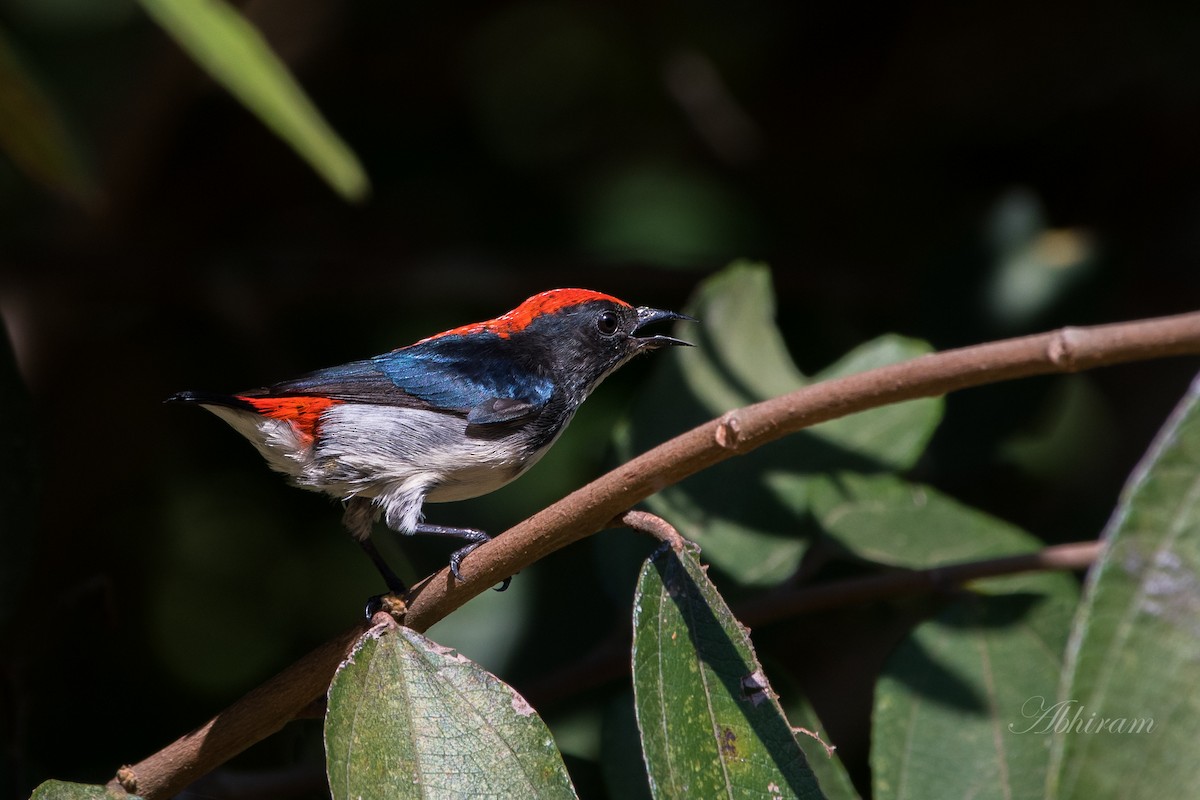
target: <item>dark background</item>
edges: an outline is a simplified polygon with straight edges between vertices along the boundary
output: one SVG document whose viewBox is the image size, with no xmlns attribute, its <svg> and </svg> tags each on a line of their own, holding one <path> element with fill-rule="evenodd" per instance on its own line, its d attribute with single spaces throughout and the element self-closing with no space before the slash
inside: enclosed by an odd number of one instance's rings
<svg viewBox="0 0 1200 800">
<path fill-rule="evenodd" d="M 988 3 L 570 3 L 450 4 L 275 0 L 241 3 L 367 168 L 374 192 L 362 205 L 343 203 L 290 150 L 203 75 L 129 2 L 1 0 L 0 25 L 68 123 L 82 167 L 76 184 L 46 185 L 0 157 L 0 308 L 23 386 L 5 377 L 0 558 L 6 562 L 0 620 L 0 790 L 20 797 L 46 777 L 98 782 L 156 750 L 354 620 L 378 579 L 341 533 L 335 504 L 284 486 L 236 435 L 211 416 L 159 402 L 180 388 L 237 390 L 389 349 L 442 329 L 501 313 L 532 293 L 558 285 L 597 288 L 636 303 L 678 309 L 701 278 L 740 256 L 772 265 L 781 324 L 801 368 L 811 373 L 863 341 L 889 330 L 926 339 L 939 349 L 1070 324 L 1089 324 L 1193 310 L 1200 295 L 1200 8 L 1184 4 Z M 1197 368 L 1193 358 L 982 389 L 949 398 L 947 417 L 915 476 L 1054 542 L 1094 538 L 1111 510 L 1123 481 Z M 535 699 L 539 685 L 628 619 L 628 600 L 614 595 L 592 558 L 600 542 L 581 545 L 518 577 L 509 595 L 485 595 L 482 622 L 445 635 Z M 431 521 L 501 530 L 597 474 L 606 464 L 609 431 L 652 365 L 637 362 L 600 389 L 547 461 L 511 488 L 479 501 L 429 509 Z M 319 784 L 319 725 L 295 725 L 241 759 L 247 771 L 302 763 Z M 807 648 L 800 683 L 836 710 L 847 687 L 820 683 L 822 672 L 843 671 L 849 646 L 832 639 Z M 861 696 L 844 698 L 843 753 L 861 780 L 865 744 Z M 567 713 L 579 698 L 557 699 L 544 710 L 562 738 L 589 727 Z M 416 576 L 444 563 L 445 546 L 405 543 Z M 767 657 L 788 660 L 789 636 L 773 635 Z M 570 758 L 582 788 L 591 786 L 586 758 Z"/>
</svg>

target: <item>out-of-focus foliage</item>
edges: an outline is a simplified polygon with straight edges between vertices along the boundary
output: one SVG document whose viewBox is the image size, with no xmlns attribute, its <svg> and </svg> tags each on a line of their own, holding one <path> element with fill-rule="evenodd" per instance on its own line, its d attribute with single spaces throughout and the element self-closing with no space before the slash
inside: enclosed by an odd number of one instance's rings
<svg viewBox="0 0 1200 800">
<path fill-rule="evenodd" d="M 297 151 L 331 186 L 347 199 L 361 200 L 369 190 L 369 182 L 356 156 L 328 125 L 254 27 L 246 22 L 237 10 L 222 0 L 139 0 L 140 4 L 209 73 Z"/>
<path fill-rule="evenodd" d="M 1041 329 L 1189 310 L 1199 295 L 1200 65 L 1192 39 L 1200 9 L 1124 3 L 1078 9 L 1028 1 L 992 6 L 894 4 L 864 24 L 859 6 L 774 3 L 658 8 L 639 3 L 415 4 L 254 0 L 236 8 L 371 175 L 371 198 L 349 206 L 131 0 L 0 0 L 6 54 L 0 69 L 0 308 L 31 409 L 6 418 L 5 446 L 35 447 L 0 466 L 19 510 L 0 519 L 0 575 L 15 594 L 1 595 L 0 796 L 24 796 L 47 777 L 103 784 L 117 767 L 154 751 L 355 618 L 378 579 L 339 529 L 337 504 L 283 486 L 244 443 L 211 418 L 158 403 L 179 388 L 239 390 L 395 347 L 441 329 L 492 315 L 549 286 L 593 286 L 639 304 L 679 308 L 702 278 L 737 256 L 770 262 L 774 290 L 740 306 L 701 342 L 719 380 L 678 378 L 758 397 L 869 356 L 886 359 Z M 713 581 L 736 614 L 758 583 L 832 580 L 938 561 L 958 521 L 1059 542 L 1095 537 L 1134 463 L 1197 367 L 1191 359 L 1021 382 L 950 395 L 939 414 L 881 431 L 847 419 L 831 453 L 837 480 L 756 454 L 764 481 L 736 495 L 763 546 L 789 559 L 749 581 L 733 580 L 737 549 L 681 511 L 679 522 L 705 542 Z M 630 598 L 651 544 L 628 532 L 608 532 L 520 574 L 508 594 L 489 593 L 434 632 L 526 695 L 549 725 L 581 797 L 625 796 L 645 785 L 629 690 L 614 682 L 603 642 L 627 641 Z M 754 647 L 791 720 L 835 743 L 846 773 L 812 759 L 827 797 L 871 788 L 870 720 L 880 674 L 902 682 L 915 647 L 1020 640 L 1020 627 L 948 627 L 947 619 L 995 620 L 953 597 L 885 601 L 811 613 L 755 628 Z M 661 386 L 662 353 L 625 368 L 597 392 L 547 459 L 510 488 L 476 501 L 427 508 L 431 520 L 499 531 L 596 475 L 609 461 L 614 426 L 634 408 L 635 450 L 658 443 L 699 410 L 689 390 Z M 241 756 L 219 780 L 311 780 L 300 796 L 323 797 L 321 726 L 301 721 Z M 410 579 L 445 563 L 445 546 L 381 542 Z M 913 692 L 908 699 L 931 724 L 958 710 Z M 1114 742 L 1054 741 L 1070 764 Z M 932 546 L 913 537 L 928 512 Z M 961 659 L 963 685 L 982 674 Z M 1136 756 L 1147 739 L 1118 742 Z M 662 428 L 644 422 L 652 401 Z"/>
<path fill-rule="evenodd" d="M 30 179 L 50 190 L 73 195 L 77 201 L 88 201 L 94 190 L 91 177 L 84 168 L 80 154 L 55 103 L 23 62 L 6 33 L 0 28 L 0 150 Z"/>
</svg>

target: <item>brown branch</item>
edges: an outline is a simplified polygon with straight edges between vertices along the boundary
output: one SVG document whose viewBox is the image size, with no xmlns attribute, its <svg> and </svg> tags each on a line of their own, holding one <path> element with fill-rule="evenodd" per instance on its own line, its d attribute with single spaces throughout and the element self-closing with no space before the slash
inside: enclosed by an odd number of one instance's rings
<svg viewBox="0 0 1200 800">
<path fill-rule="evenodd" d="M 909 361 L 805 387 L 798 391 L 730 412 L 658 446 L 551 505 L 473 552 L 461 565 L 467 580 L 458 584 L 445 568 L 423 581 L 410 592 L 405 624 L 421 632 L 485 590 L 555 551 L 604 528 L 608 522 L 656 492 L 710 466 L 817 423 L 888 404 L 1011 379 L 1184 354 L 1200 354 L 1200 317 L 1199 313 L 1086 328 L 1065 328 L 1054 332 L 926 355 Z M 279 728 L 326 690 L 338 662 L 366 626 L 360 625 L 339 636 L 176 743 L 121 774 L 135 776 L 138 792 L 149 800 L 171 796 L 214 765 L 222 763 Z"/>
<path fill-rule="evenodd" d="M 252 745 L 276 732 L 326 692 L 335 671 L 355 642 L 370 626 L 364 621 L 322 645 L 237 701 L 205 724 L 135 765 L 122 767 L 107 787 L 113 791 L 123 790 L 150 800 L 172 797 L 188 785 Z"/>
<path fill-rule="evenodd" d="M 414 587 L 405 624 L 422 631 L 489 587 L 555 551 L 602 529 L 613 518 L 656 492 L 710 466 L 820 422 L 889 404 L 1012 379 L 1183 354 L 1200 354 L 1200 311 L 1176 316 L 1083 328 L 1072 328 L 947 351 L 804 387 L 797 391 L 724 414 L 650 450 L 567 496 L 480 547 L 462 562 L 465 583 L 454 582 L 446 568 Z"/>
</svg>

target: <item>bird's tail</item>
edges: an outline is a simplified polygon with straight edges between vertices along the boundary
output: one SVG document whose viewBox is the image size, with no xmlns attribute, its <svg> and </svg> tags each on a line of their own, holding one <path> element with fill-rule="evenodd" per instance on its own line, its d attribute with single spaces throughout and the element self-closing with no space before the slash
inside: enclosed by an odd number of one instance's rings
<svg viewBox="0 0 1200 800">
<path fill-rule="evenodd" d="M 247 411 L 256 411 L 255 407 L 243 397 L 213 392 L 201 391 L 182 391 L 169 396 L 164 402 L 172 402 L 193 403 L 208 406 L 215 406 Z"/>
</svg>

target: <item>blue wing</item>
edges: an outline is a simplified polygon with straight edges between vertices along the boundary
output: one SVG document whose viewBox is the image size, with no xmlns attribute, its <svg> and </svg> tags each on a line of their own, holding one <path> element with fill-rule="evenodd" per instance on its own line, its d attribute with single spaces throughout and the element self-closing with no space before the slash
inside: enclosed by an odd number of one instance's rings
<svg viewBox="0 0 1200 800">
<path fill-rule="evenodd" d="M 482 354 L 476 343 L 465 343 L 456 337 L 447 337 L 404 348 L 369 359 L 322 370 L 269 387 L 269 394 L 313 394 L 347 401 L 430 408 L 466 414 L 469 423 L 486 424 L 513 421 L 537 413 L 550 399 L 554 387 L 548 377 L 535 375 L 521 369 L 511 358 L 488 347 Z"/>
</svg>

